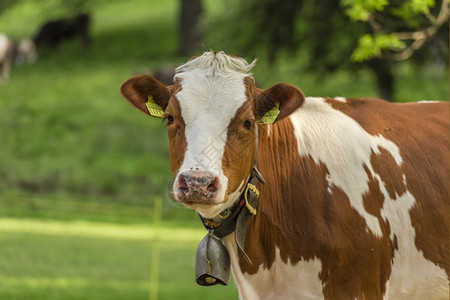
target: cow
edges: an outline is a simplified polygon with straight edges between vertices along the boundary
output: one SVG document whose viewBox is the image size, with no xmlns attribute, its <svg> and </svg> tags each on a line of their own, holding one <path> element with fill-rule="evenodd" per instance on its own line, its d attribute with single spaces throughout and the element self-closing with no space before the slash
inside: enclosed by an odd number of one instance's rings
<svg viewBox="0 0 450 300">
<path fill-rule="evenodd" d="M 0 82 L 5 82 L 9 81 L 11 69 L 14 64 L 19 65 L 23 64 L 24 62 L 31 63 L 35 62 L 37 55 L 36 51 L 35 46 L 31 39 L 23 39 L 17 44 L 6 35 L 2 33 L 0 36 L 0 66 L 1 64 Z"/>
<path fill-rule="evenodd" d="M 150 75 L 161 83 L 165 85 L 171 85 L 174 83 L 173 80 L 175 73 L 175 66 L 167 65 L 163 66 L 161 66 L 155 69 L 149 69 L 144 67 L 133 70 L 133 74 L 148 74 Z"/>
<path fill-rule="evenodd" d="M 72 18 L 53 20 L 46 23 L 42 26 L 34 37 L 33 40 L 37 48 L 47 47 L 54 48 L 58 46 L 62 41 L 75 37 L 80 37 L 83 46 L 88 46 L 90 42 L 89 34 L 90 16 L 87 14 L 80 14 Z"/>
<path fill-rule="evenodd" d="M 2 69 L 1 67 L 0 80 L 3 81 L 8 81 L 10 76 L 10 71 L 12 67 L 14 61 L 15 51 L 15 47 L 13 42 L 4 34 L 0 34 L 0 62 Z"/>
<path fill-rule="evenodd" d="M 164 119 L 167 123 L 170 165 L 174 180 L 172 198 L 198 212 L 211 237 L 208 241 L 223 244 L 228 252 L 232 271 L 241 299 L 449 299 L 449 102 L 393 103 L 374 98 L 343 98 L 305 97 L 300 88 L 282 82 L 265 89 L 256 88 L 250 71 L 255 63 L 220 52 L 210 51 L 191 59 L 176 69 L 173 85 L 165 86 L 149 75 L 132 76 L 121 85 L 121 94 L 133 105 L 145 114 Z M 244 227 L 227 221 L 238 210 L 238 215 L 249 214 Z M 258 201 L 248 202 L 249 186 Z M 213 283 L 217 279 L 212 276 L 202 283 Z M 244 236 L 242 245 L 238 236 Z"/>
<path fill-rule="evenodd" d="M 25 63 L 30 63 L 30 64 L 35 62 L 38 56 L 36 50 L 36 46 L 33 41 L 29 38 L 25 38 L 20 41 L 17 46 L 17 53 L 15 61 L 16 66 L 17 65 L 21 65 Z"/>
</svg>

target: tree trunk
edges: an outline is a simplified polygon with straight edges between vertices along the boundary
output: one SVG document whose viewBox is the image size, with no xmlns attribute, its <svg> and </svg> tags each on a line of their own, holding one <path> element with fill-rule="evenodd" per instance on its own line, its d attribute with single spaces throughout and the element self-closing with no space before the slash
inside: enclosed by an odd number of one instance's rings
<svg viewBox="0 0 450 300">
<path fill-rule="evenodd" d="M 203 12 L 202 0 L 180 0 L 180 17 L 179 30 L 180 36 L 179 55 L 192 55 L 195 51 L 199 51 L 201 49 L 202 35 L 201 31 L 199 27 L 199 21 L 201 16 Z"/>
<path fill-rule="evenodd" d="M 392 66 L 391 62 L 385 60 L 377 59 L 369 61 L 368 65 L 374 74 L 376 78 L 378 90 L 379 97 L 385 100 L 392 101 L 394 92 L 394 82 L 395 78 L 392 70 Z"/>
</svg>

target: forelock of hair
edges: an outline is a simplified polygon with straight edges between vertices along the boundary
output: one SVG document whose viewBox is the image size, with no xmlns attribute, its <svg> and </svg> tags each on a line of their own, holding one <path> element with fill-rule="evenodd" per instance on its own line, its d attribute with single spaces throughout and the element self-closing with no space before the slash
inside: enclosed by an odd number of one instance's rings
<svg viewBox="0 0 450 300">
<path fill-rule="evenodd" d="M 183 73 L 195 70 L 200 72 L 206 75 L 227 75 L 231 73 L 242 73 L 251 76 L 250 70 L 253 68 L 256 63 L 256 58 L 250 65 L 245 59 L 225 54 L 223 51 L 217 52 L 209 51 L 211 52 L 205 52 L 203 55 L 195 57 L 184 64 L 175 69 L 175 78 L 181 78 Z"/>
</svg>

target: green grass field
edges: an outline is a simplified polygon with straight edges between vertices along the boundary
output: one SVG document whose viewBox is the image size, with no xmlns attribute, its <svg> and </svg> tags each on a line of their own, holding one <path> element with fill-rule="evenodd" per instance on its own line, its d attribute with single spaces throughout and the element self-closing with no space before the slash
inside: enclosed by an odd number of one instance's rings
<svg viewBox="0 0 450 300">
<path fill-rule="evenodd" d="M 66 42 L 55 51 L 43 51 L 35 64 L 13 68 L 10 82 L 0 86 L 0 299 L 155 299 L 155 292 L 159 299 L 237 299 L 237 288 L 232 284 L 227 287 L 198 287 L 194 279 L 195 248 L 205 232 L 193 212 L 176 206 L 169 199 L 170 174 L 165 127 L 160 120 L 150 119 L 130 106 L 119 94 L 119 87 L 122 82 L 137 72 L 169 64 L 179 64 L 187 58 L 177 56 L 177 0 L 133 0 L 129 1 L 104 1 L 92 11 L 92 44 L 86 49 L 76 40 Z M 261 56 L 253 74 L 262 88 L 283 81 L 298 85 L 309 96 L 376 96 L 373 78 L 364 70 L 353 74 L 346 72 L 320 77 L 301 72 L 296 60 L 284 56 L 276 67 L 268 67 Z M 448 100 L 448 73 L 431 68 L 424 72 L 405 65 L 397 70 L 398 77 L 396 99 L 412 101 L 424 99 Z M 40 2 L 29 1 L 0 16 L 0 32 L 5 32 L 17 39 L 32 35 L 43 20 L 55 10 L 40 6 Z M 154 199 L 164 199 L 162 209 L 163 225 L 160 230 L 153 225 Z M 207 2 L 207 18 L 213 19 L 219 13 L 212 0 Z M 159 272 L 155 278 L 155 258 L 159 252 Z M 204 48 L 218 50 L 215 45 L 206 41 Z M 251 60 L 244 53 L 233 53 Z M 207 25 L 212 35 L 215 27 Z"/>
<path fill-rule="evenodd" d="M 155 287 L 160 299 L 237 299 L 237 289 L 232 282 L 228 287 L 219 286 L 207 288 L 196 286 L 194 272 L 195 250 L 204 233 L 201 229 L 177 228 L 162 228 L 158 229 L 148 225 L 131 225 L 77 221 L 70 222 L 28 219 L 2 218 L 0 224 L 0 299 L 149 299 Z M 159 251 L 159 273 L 153 273 L 151 260 L 154 251 Z M 158 276 L 152 278 L 152 273 Z"/>
</svg>

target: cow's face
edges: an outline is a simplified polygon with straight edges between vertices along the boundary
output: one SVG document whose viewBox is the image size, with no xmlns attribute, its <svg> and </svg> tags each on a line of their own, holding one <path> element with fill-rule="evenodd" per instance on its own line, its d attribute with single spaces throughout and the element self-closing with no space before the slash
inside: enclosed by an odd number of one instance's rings
<svg viewBox="0 0 450 300">
<path fill-rule="evenodd" d="M 257 128 L 262 116 L 280 102 L 280 114 L 277 121 L 288 115 L 303 103 L 304 97 L 301 91 L 295 87 L 287 84 L 278 84 L 264 91 L 257 88 L 248 73 L 253 64 L 248 64 L 242 59 L 229 56 L 221 52 L 208 52 L 191 60 L 177 69 L 174 86 L 166 87 L 150 76 L 141 75 L 130 78 L 121 87 L 122 94 L 134 105 L 146 113 L 150 114 L 146 104 L 149 95 L 162 109 L 164 118 L 167 122 L 169 141 L 169 153 L 172 173 L 174 178 L 173 199 L 196 210 L 206 218 L 214 217 L 223 210 L 233 205 L 245 187 L 255 160 Z"/>
</svg>

